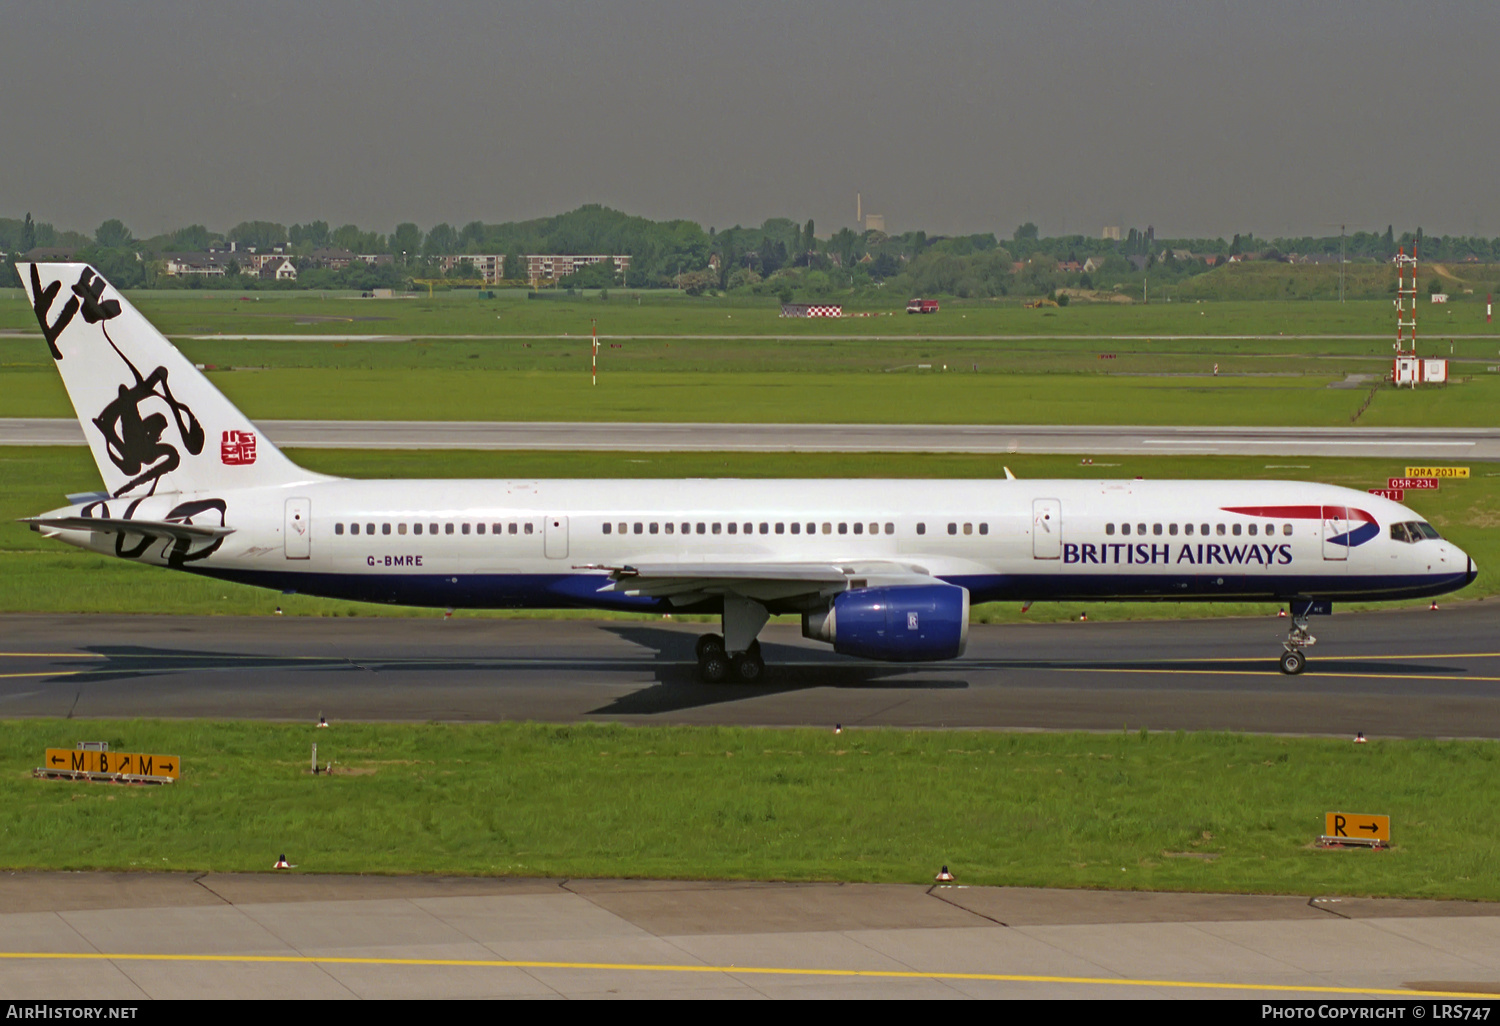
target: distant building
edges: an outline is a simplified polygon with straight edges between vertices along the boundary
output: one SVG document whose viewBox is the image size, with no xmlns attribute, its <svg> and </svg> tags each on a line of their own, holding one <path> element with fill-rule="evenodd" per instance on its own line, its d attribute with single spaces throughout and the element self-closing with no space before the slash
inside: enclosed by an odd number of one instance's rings
<svg viewBox="0 0 1500 1026">
<path fill-rule="evenodd" d="M 321 248 L 312 250 L 307 259 L 312 266 L 326 268 L 334 270 L 342 270 L 348 267 L 354 260 L 359 259 L 353 252 L 346 249 L 334 248 Z"/>
<path fill-rule="evenodd" d="M 866 231 L 877 231 L 882 233 L 886 233 L 886 220 L 884 215 L 876 214 L 865 214 L 864 227 Z"/>
<path fill-rule="evenodd" d="M 528 277 L 531 282 L 553 280 L 573 274 L 589 266 L 613 259 L 616 274 L 623 274 L 629 269 L 631 256 L 585 255 L 529 255 L 525 257 L 528 265 Z"/>
<path fill-rule="evenodd" d="M 286 281 L 295 281 L 297 277 L 297 270 L 292 260 L 284 255 L 267 260 L 260 266 L 258 274 L 263 280 Z"/>
<path fill-rule="evenodd" d="M 382 266 L 391 264 L 393 261 L 393 255 L 388 253 L 382 253 L 378 254 L 357 254 L 355 258 L 370 266 Z"/>
<path fill-rule="evenodd" d="M 1121 238 L 1121 228 L 1118 226 L 1105 226 L 1102 230 L 1101 239 L 1108 240 L 1119 241 Z"/>
<path fill-rule="evenodd" d="M 1082 270 L 1086 273 L 1094 273 L 1102 269 L 1106 257 L 1100 256 L 1091 256 L 1082 264 Z"/>
<path fill-rule="evenodd" d="M 222 277 L 227 273 L 232 257 L 219 252 L 166 252 L 161 255 L 163 262 L 163 270 L 166 275 L 184 277 L 193 276 Z M 241 266 L 235 261 L 237 267 Z"/>
<path fill-rule="evenodd" d="M 21 261 L 30 263 L 69 262 L 73 260 L 76 250 L 70 247 L 36 247 L 21 255 Z"/>
<path fill-rule="evenodd" d="M 444 273 L 449 273 L 465 262 L 471 263 L 475 274 L 489 284 L 495 284 L 503 278 L 504 256 L 496 254 L 458 254 L 439 257 L 438 262 Z"/>
</svg>

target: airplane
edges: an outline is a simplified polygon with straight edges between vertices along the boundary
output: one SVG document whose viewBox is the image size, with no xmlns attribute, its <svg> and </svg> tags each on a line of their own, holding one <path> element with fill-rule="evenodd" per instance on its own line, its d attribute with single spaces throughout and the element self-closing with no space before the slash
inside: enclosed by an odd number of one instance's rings
<svg viewBox="0 0 1500 1026">
<path fill-rule="evenodd" d="M 1450 593 L 1477 578 L 1474 561 L 1409 508 L 1380 497 L 1324 483 L 1242 480 L 1017 480 L 1009 471 L 997 480 L 350 480 L 311 472 L 292 463 L 94 268 L 80 263 L 20 263 L 17 269 L 105 484 L 105 491 L 68 495 L 69 505 L 23 521 L 45 536 L 94 552 L 245 584 L 338 599 L 444 608 L 557 608 L 719 614 L 723 633 L 700 635 L 695 655 L 702 681 L 756 683 L 766 672 L 757 637 L 772 614 L 800 614 L 803 634 L 847 655 L 897 663 L 959 658 L 966 648 L 971 604 L 1006 600 L 1276 601 L 1288 603 L 1293 619 L 1278 664 L 1287 675 L 1304 671 L 1311 615 L 1329 613 L 1333 602 L 1407 599 Z"/>
</svg>

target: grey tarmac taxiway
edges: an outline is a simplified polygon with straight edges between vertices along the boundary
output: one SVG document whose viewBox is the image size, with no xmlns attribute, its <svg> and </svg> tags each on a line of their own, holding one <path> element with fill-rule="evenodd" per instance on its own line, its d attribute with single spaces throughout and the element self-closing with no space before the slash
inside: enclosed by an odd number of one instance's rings
<svg viewBox="0 0 1500 1026">
<path fill-rule="evenodd" d="M 1458 994 L 1474 1008 L 1500 991 L 1500 908 L 1473 902 L 1043 890 L 1027 888 L 858 884 L 316 876 L 299 868 L 275 874 L 103 873 L 0 873 L 0 1000 L 142 1000 L 194 998 L 820 998 L 1214 998 L 1296 1003 L 1304 1008 L 1357 999 L 1382 1001 L 1391 1010 L 1418 1000 L 1453 1011 Z"/>
<path fill-rule="evenodd" d="M 769 673 L 761 685 L 701 684 L 694 677 L 693 641 L 711 626 L 658 619 L 614 620 L 99 616 L 20 614 L 0 618 L 0 717 L 201 717 L 225 719 L 423 721 L 608 721 L 645 723 L 1052 730 L 1202 729 L 1290 734 L 1500 738 L 1500 602 L 1475 601 L 1446 607 L 1343 613 L 1313 619 L 1316 644 L 1305 674 L 1288 678 L 1275 665 L 1289 620 L 1275 617 L 973 626 L 965 657 L 946 663 L 896 665 L 845 658 L 801 637 L 797 625 L 772 623 L 761 636 Z"/>
<path fill-rule="evenodd" d="M 655 423 L 265 420 L 258 423 L 269 439 L 283 448 L 422 449 L 667 452 L 931 452 L 1003 455 L 1010 453 L 1104 455 L 1229 455 L 1371 457 L 1445 462 L 1500 461 L 1500 428 L 1433 428 L 1120 426 Z M 0 418 L 0 445 L 85 445 L 83 429 L 74 418 Z"/>
</svg>

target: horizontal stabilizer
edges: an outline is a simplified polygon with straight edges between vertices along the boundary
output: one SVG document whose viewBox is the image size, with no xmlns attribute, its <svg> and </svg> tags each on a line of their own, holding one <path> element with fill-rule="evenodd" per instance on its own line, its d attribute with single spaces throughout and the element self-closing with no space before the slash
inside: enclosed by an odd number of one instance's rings
<svg viewBox="0 0 1500 1026">
<path fill-rule="evenodd" d="M 169 538 L 191 542 L 218 539 L 234 533 L 235 528 L 163 521 L 101 517 L 66 516 L 27 518 L 20 522 L 31 524 L 35 530 L 79 530 L 107 534 L 131 534 Z"/>
</svg>

